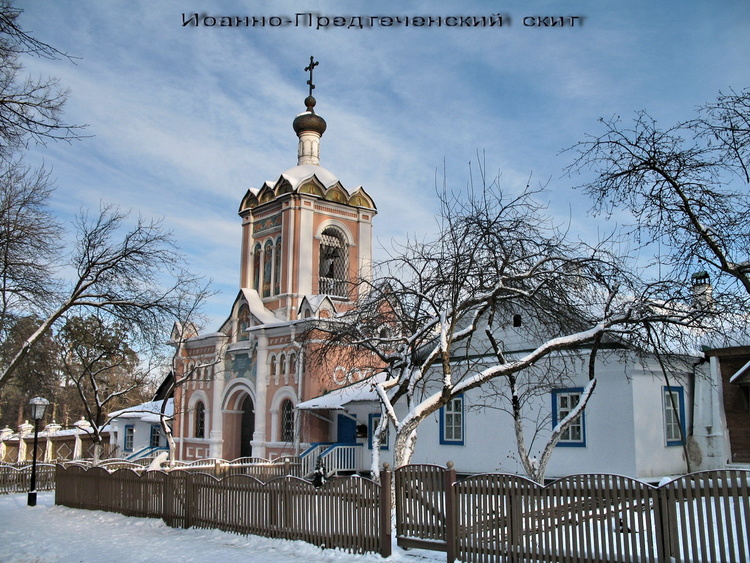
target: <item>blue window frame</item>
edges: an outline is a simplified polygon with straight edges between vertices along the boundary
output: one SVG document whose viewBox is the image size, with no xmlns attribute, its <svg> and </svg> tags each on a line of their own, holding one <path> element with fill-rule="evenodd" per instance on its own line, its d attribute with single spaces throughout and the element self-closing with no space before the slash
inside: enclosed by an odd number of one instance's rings
<svg viewBox="0 0 750 563">
<path fill-rule="evenodd" d="M 124 428 L 124 451 L 132 451 L 134 444 L 134 425 L 126 425 Z"/>
<path fill-rule="evenodd" d="M 677 386 L 665 386 L 663 389 L 663 401 L 664 423 L 666 446 L 682 446 L 684 443 L 685 429 L 685 414 L 684 391 L 683 387 Z"/>
<path fill-rule="evenodd" d="M 150 442 L 150 447 L 159 447 L 161 440 L 161 429 L 160 425 L 151 425 Z"/>
<path fill-rule="evenodd" d="M 439 439 L 439 443 L 443 445 L 464 445 L 465 426 L 464 409 L 464 398 L 462 394 L 453 398 L 444 406 L 439 410 L 439 428 L 440 434 Z"/>
<path fill-rule="evenodd" d="M 373 439 L 381 418 L 381 413 L 370 413 L 368 416 L 368 449 L 373 449 Z M 381 450 L 388 450 L 389 444 L 390 433 L 388 429 L 380 447 Z"/>
<path fill-rule="evenodd" d="M 552 390 L 552 424 L 553 428 L 571 412 L 579 403 L 583 392 L 583 388 L 566 388 Z M 586 447 L 585 411 L 563 432 L 560 439 L 556 445 L 558 447 Z"/>
</svg>

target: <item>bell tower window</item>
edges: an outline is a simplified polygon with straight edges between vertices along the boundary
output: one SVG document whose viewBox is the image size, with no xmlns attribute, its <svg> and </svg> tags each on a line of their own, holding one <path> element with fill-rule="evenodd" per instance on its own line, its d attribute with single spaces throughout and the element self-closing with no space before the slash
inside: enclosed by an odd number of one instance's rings
<svg viewBox="0 0 750 563">
<path fill-rule="evenodd" d="M 271 296 L 272 278 L 273 256 L 273 242 L 269 240 L 265 244 L 263 258 L 263 273 L 262 296 L 267 297 Z"/>
<path fill-rule="evenodd" d="M 282 238 L 278 236 L 275 240 L 271 239 L 266 240 L 264 244 L 258 243 L 254 246 L 253 257 L 253 287 L 263 298 L 281 294 L 282 244 Z"/>
<path fill-rule="evenodd" d="M 276 241 L 274 249 L 274 271 L 273 294 L 278 295 L 281 293 L 280 288 L 282 249 L 282 240 L 280 236 Z"/>
<path fill-rule="evenodd" d="M 344 235 L 340 230 L 334 227 L 327 227 L 321 235 L 320 248 L 319 281 L 319 293 L 342 297 L 347 297 L 347 290 L 346 285 L 347 281 L 348 251 Z"/>
<path fill-rule="evenodd" d="M 253 289 L 259 292 L 261 291 L 260 284 L 261 265 L 262 255 L 262 248 L 260 243 L 255 245 L 253 253 Z"/>
</svg>

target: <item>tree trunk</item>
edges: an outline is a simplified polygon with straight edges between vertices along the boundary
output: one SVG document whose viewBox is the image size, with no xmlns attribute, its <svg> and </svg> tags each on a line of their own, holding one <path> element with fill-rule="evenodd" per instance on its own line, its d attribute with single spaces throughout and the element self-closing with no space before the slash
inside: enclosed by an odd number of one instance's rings
<svg viewBox="0 0 750 563">
<path fill-rule="evenodd" d="M 100 463 L 101 458 L 103 449 L 103 446 L 101 442 L 101 436 L 96 435 L 94 439 L 93 458 L 92 465 L 97 467 Z"/>
</svg>

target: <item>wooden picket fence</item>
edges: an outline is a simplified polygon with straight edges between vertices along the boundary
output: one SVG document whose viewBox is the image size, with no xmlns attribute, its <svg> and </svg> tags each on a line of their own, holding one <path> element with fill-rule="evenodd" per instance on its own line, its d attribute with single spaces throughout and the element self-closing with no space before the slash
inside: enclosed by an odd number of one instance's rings
<svg viewBox="0 0 750 563">
<path fill-rule="evenodd" d="M 391 540 L 390 473 L 383 472 L 381 484 L 359 477 L 332 480 L 317 488 L 305 480 L 292 476 L 277 477 L 266 483 L 250 475 L 231 475 L 220 479 L 208 474 L 185 471 L 149 471 L 137 472 L 130 469 L 119 469 L 113 472 L 97 467 L 57 466 L 56 503 L 70 507 L 110 511 L 132 516 L 162 518 L 169 526 L 186 528 L 193 527 L 218 529 L 237 533 L 304 541 L 329 548 L 338 548 L 357 553 L 378 552 L 385 556 L 391 555 Z"/>
<path fill-rule="evenodd" d="M 0 464 L 0 494 L 24 492 L 29 492 L 32 469 L 31 463 Z M 55 489 L 55 464 L 37 463 L 36 486 L 36 491 L 46 491 Z"/>
<path fill-rule="evenodd" d="M 176 462 L 175 466 L 170 470 L 207 473 L 219 478 L 235 475 L 251 475 L 262 481 L 268 481 L 277 477 L 288 476 L 294 476 L 301 477 L 302 464 L 297 456 L 289 456 L 273 460 L 256 457 L 249 457 L 239 458 L 230 461 L 216 458 L 198 460 L 187 463 Z"/>
<path fill-rule="evenodd" d="M 579 475 L 563 478 L 545 486 L 516 475 L 477 475 L 458 480 L 454 469 L 428 465 L 416 465 L 398 468 L 394 473 L 397 543 L 402 546 L 446 551 L 447 561 L 479 562 L 691 562 L 736 563 L 750 561 L 750 471 L 731 470 L 694 473 L 657 487 L 627 477 L 608 475 Z"/>
<path fill-rule="evenodd" d="M 701 472 L 681 477 L 657 487 L 626 477 L 610 475 L 579 475 L 566 477 L 544 486 L 517 475 L 488 474 L 458 478 L 453 466 L 413 465 L 380 472 L 381 484 L 358 477 L 333 480 L 318 488 L 295 476 L 278 477 L 265 482 L 251 475 L 230 475 L 223 477 L 190 471 L 135 471 L 128 469 L 108 470 L 75 466 L 57 468 L 56 502 L 71 507 L 115 511 L 126 515 L 162 518 L 169 526 L 212 528 L 238 533 L 297 540 L 356 552 L 378 552 L 387 557 L 391 548 L 391 478 L 395 503 L 397 544 L 403 547 L 446 551 L 447 562 L 585 562 L 686 562 L 739 563 L 750 560 L 750 471 L 732 470 Z"/>
</svg>

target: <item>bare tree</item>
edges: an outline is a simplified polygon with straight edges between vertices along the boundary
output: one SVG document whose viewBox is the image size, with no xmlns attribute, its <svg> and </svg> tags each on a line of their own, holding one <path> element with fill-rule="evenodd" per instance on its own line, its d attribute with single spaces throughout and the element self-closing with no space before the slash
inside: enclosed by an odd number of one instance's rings
<svg viewBox="0 0 750 563">
<path fill-rule="evenodd" d="M 593 199 L 595 211 L 606 215 L 627 210 L 632 217 L 631 231 L 643 245 L 653 251 L 655 276 L 681 283 L 684 292 L 690 290 L 692 276 L 704 277 L 704 271 L 711 276 L 713 306 L 731 314 L 747 309 L 750 287 L 750 197 L 747 189 L 750 142 L 750 90 L 719 96 L 717 102 L 703 106 L 695 118 L 663 129 L 644 111 L 637 112 L 632 125 L 624 124 L 619 117 L 600 121 L 604 130 L 575 145 L 578 155 L 569 172 L 594 171 L 595 178 L 581 186 Z"/>
<path fill-rule="evenodd" d="M 27 169 L 14 155 L 31 141 L 42 144 L 50 140 L 70 140 L 80 138 L 81 127 L 64 123 L 61 114 L 68 95 L 55 78 L 35 79 L 24 76 L 22 60 L 24 56 L 72 60 L 70 56 L 26 33 L 19 24 L 20 11 L 8 0 L 0 0 L 0 283 L 0 342 L 6 343 L 9 328 L 20 318 L 33 314 L 40 319 L 37 329 L 17 346 L 3 347 L 7 353 L 0 360 L 0 390 L 29 356 L 30 350 L 51 332 L 56 323 L 72 312 L 76 315 L 96 314 L 127 324 L 130 335 L 150 344 L 152 353 L 159 339 L 175 321 L 196 322 L 192 315 L 207 296 L 206 285 L 187 271 L 172 239 L 158 221 L 147 221 L 139 218 L 129 231 L 126 227 L 127 214 L 105 204 L 97 214 L 81 213 L 76 224 L 77 244 L 66 260 L 60 242 L 64 231 L 45 205 L 53 189 L 47 171 Z M 88 417 L 92 422 L 100 417 L 95 413 Z"/>
<path fill-rule="evenodd" d="M 56 336 L 60 353 L 60 361 L 65 379 L 76 389 L 80 404 L 90 425 L 90 431 L 94 447 L 94 465 L 98 464 L 103 450 L 102 432 L 109 421 L 109 413 L 127 406 L 132 402 L 142 403 L 149 394 L 148 384 L 151 376 L 145 364 L 140 363 L 138 353 L 131 347 L 129 329 L 121 322 L 92 315 L 85 317 L 73 316 L 67 319 Z"/>
<path fill-rule="evenodd" d="M 736 174 L 747 183 L 750 183 L 750 89 L 746 89 L 738 93 L 733 90 L 728 94 L 720 93 L 716 101 L 706 104 L 700 109 L 698 117 L 690 123 L 692 130 L 711 147 L 718 150 L 718 162 L 728 169 Z"/>
<path fill-rule="evenodd" d="M 316 323 L 314 330 L 326 333 L 322 353 L 343 346 L 373 354 L 384 367 L 385 378 L 372 381 L 381 403 L 381 425 L 375 435 L 373 468 L 377 465 L 378 444 L 389 422 L 395 430 L 394 464 L 398 466 L 408 464 L 414 451 L 419 425 L 430 415 L 466 391 L 503 384 L 513 419 L 519 458 L 529 476 L 540 481 L 556 443 L 584 409 L 597 383 L 595 368 L 596 353 L 603 340 L 637 337 L 646 322 L 656 327 L 687 326 L 700 318 L 700 313 L 680 303 L 661 302 L 657 308 L 652 299 L 664 288 L 642 284 L 604 244 L 593 246 L 572 242 L 545 216 L 531 189 L 514 196 L 500 190 L 496 181 L 482 189 L 478 196 L 462 197 L 443 193 L 438 235 L 434 240 L 409 241 L 380 266 L 366 296 L 349 312 L 331 321 Z M 589 349 L 582 358 L 590 377 L 579 404 L 553 429 L 538 460 L 529 452 L 524 427 L 524 388 L 545 390 L 567 377 L 565 364 L 549 360 L 563 358 L 562 350 L 578 350 L 585 346 Z M 530 332 L 531 349 L 519 356 L 508 356 L 506 343 L 497 335 L 516 314 L 533 320 L 524 326 Z"/>
<path fill-rule="evenodd" d="M 23 76 L 22 56 L 28 55 L 52 59 L 71 58 L 64 53 L 26 33 L 20 26 L 18 20 L 22 10 L 15 8 L 10 0 L 0 0 L 0 159 L 6 159 L 14 150 L 26 146 L 29 139 L 42 144 L 49 140 L 70 140 L 79 138 L 80 127 L 65 123 L 62 119 L 62 111 L 69 92 L 60 87 L 58 80 L 53 78 L 34 78 Z"/>
<path fill-rule="evenodd" d="M 12 326 L 17 315 L 41 314 L 50 295 L 54 295 L 59 287 L 54 277 L 55 271 L 54 264 L 61 250 L 60 238 L 62 233 L 59 223 L 46 206 L 53 190 L 48 174 L 43 169 L 33 170 L 26 167 L 18 160 L 0 168 L 0 339 L 7 336 L 6 329 Z"/>
<path fill-rule="evenodd" d="M 205 289 L 201 280 L 188 272 L 170 234 L 163 229 L 160 222 L 138 219 L 130 229 L 124 229 L 128 215 L 111 206 L 103 206 L 95 217 L 83 212 L 77 220 L 77 242 L 68 263 L 72 279 L 65 284 L 58 295 L 49 296 L 44 319 L 40 326 L 23 344 L 17 353 L 5 363 L 0 371 L 0 387 L 7 381 L 35 343 L 61 318 L 70 311 L 77 310 L 81 313 L 99 310 L 128 325 L 132 333 L 145 340 L 159 339 L 176 320 L 180 320 L 185 302 L 205 297 Z"/>
</svg>

